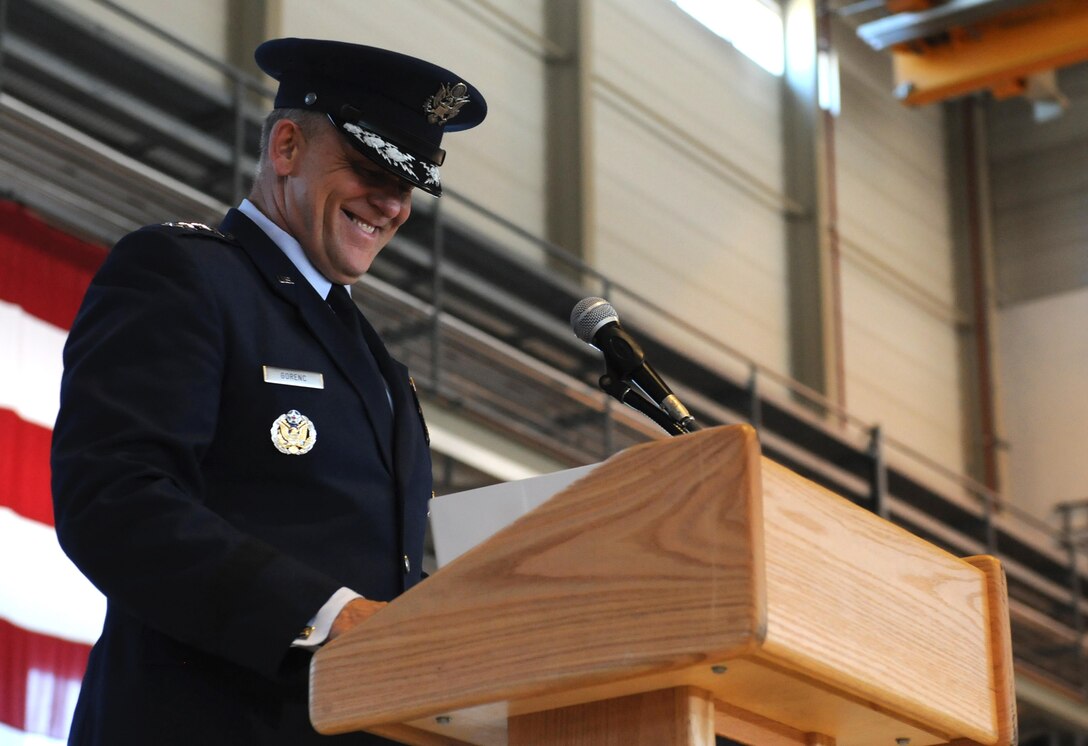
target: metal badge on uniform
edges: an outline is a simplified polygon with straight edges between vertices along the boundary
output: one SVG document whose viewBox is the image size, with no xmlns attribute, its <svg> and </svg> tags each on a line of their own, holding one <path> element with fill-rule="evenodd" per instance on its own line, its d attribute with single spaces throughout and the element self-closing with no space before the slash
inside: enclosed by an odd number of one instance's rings
<svg viewBox="0 0 1088 746">
<path fill-rule="evenodd" d="M 264 382 L 268 383 L 318 389 L 324 389 L 323 374 L 319 372 L 288 369 L 262 365 Z"/>
<path fill-rule="evenodd" d="M 292 409 L 288 412 L 279 416 L 274 422 L 270 431 L 271 439 L 276 449 L 282 453 L 290 455 L 302 455 L 307 453 L 313 448 L 317 437 L 316 428 L 313 422 L 296 410 Z"/>
</svg>

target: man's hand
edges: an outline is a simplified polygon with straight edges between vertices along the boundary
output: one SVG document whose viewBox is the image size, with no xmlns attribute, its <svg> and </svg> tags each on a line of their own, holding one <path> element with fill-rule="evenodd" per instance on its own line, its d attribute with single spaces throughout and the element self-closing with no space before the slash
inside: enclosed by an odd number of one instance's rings
<svg viewBox="0 0 1088 746">
<path fill-rule="evenodd" d="M 382 608 L 388 604 L 361 598 L 356 598 L 346 604 L 336 617 L 331 625 L 327 640 L 331 641 L 341 634 L 365 621 Z"/>
</svg>

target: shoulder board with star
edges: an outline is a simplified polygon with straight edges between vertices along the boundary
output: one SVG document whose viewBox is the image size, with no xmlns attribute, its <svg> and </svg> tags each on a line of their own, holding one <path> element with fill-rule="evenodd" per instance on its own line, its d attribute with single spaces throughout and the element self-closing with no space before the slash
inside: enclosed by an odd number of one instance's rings
<svg viewBox="0 0 1088 746">
<path fill-rule="evenodd" d="M 224 233 L 203 223 L 178 221 L 162 223 L 157 227 L 174 229 L 176 233 L 182 235 L 188 234 L 200 237 L 213 238 L 232 243 L 237 241 L 232 235 Z"/>
</svg>

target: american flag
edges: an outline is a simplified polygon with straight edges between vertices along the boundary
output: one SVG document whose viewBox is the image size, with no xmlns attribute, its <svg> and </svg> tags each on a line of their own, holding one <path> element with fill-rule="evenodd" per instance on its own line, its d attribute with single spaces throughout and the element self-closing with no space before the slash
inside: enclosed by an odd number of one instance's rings
<svg viewBox="0 0 1088 746">
<path fill-rule="evenodd" d="M 44 746 L 65 740 L 90 648 L 100 632 L 106 601 L 63 554 L 55 537 L 50 488 L 49 445 L 58 407 L 63 343 L 92 275 L 106 255 L 105 249 L 82 241 L 46 224 L 31 212 L 11 202 L 0 202 L 0 746 Z"/>
</svg>

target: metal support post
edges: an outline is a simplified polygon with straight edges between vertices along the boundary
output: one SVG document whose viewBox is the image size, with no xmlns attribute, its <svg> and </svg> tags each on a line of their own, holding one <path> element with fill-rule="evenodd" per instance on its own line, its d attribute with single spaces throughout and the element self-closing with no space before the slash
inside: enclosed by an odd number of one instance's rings
<svg viewBox="0 0 1088 746">
<path fill-rule="evenodd" d="M 887 473 L 884 453 L 882 429 L 880 425 L 874 425 L 870 432 L 869 454 L 872 459 L 872 476 L 870 486 L 870 492 L 871 510 L 881 517 L 887 519 L 889 515 L 887 504 Z"/>
<path fill-rule="evenodd" d="M 986 543 L 988 553 L 992 555 L 996 556 L 998 552 L 997 532 L 994 520 L 996 509 L 994 494 L 988 492 L 981 497 L 983 497 Z"/>
<path fill-rule="evenodd" d="M 752 427 L 759 431 L 762 427 L 762 408 L 759 390 L 759 381 L 758 368 L 754 363 L 750 365 L 750 373 L 748 381 L 747 390 L 749 398 L 749 421 Z"/>
<path fill-rule="evenodd" d="M 1084 651 L 1085 633 L 1085 622 L 1081 609 L 1082 592 L 1078 566 L 1078 538 L 1074 526 L 1074 511 L 1081 510 L 1088 511 L 1088 501 L 1059 503 L 1055 508 L 1061 513 L 1062 537 L 1068 554 L 1069 564 L 1069 580 L 1071 596 L 1071 608 L 1075 637 L 1077 668 L 1080 679 L 1081 691 L 1088 697 L 1088 667 Z"/>
</svg>

